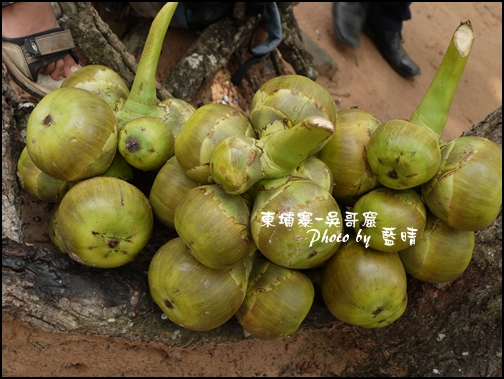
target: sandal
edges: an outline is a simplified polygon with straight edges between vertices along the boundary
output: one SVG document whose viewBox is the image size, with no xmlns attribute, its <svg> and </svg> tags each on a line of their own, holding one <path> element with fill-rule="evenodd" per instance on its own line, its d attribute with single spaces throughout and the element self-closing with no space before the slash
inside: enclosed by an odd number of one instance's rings
<svg viewBox="0 0 504 379">
<path fill-rule="evenodd" d="M 61 59 L 69 52 L 78 65 L 78 58 L 74 49 L 75 45 L 70 32 L 71 31 L 60 28 L 56 28 L 24 37 L 16 38 L 6 38 L 2 37 L 2 60 L 5 64 L 10 75 L 19 86 L 32 95 L 41 98 L 53 90 L 60 88 L 61 85 L 65 78 L 59 80 L 55 80 L 49 75 L 39 73 L 40 70 L 47 65 Z"/>
</svg>

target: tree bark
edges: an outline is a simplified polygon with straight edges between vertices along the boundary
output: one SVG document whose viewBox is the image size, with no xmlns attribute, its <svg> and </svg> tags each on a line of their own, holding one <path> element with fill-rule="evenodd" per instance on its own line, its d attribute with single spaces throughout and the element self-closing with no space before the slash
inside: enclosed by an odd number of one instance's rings
<svg viewBox="0 0 504 379">
<path fill-rule="evenodd" d="M 126 82 L 130 89 L 137 69 L 138 63 L 125 46 L 102 19 L 90 2 L 61 2 L 57 4 L 61 7 L 62 14 L 58 21 L 64 27 L 68 28 L 71 32 L 81 57 L 84 59 L 85 65 L 97 64 L 106 66 L 117 72 Z M 172 98 L 173 96 L 168 90 L 158 83 L 158 99 Z"/>
<path fill-rule="evenodd" d="M 238 8 L 245 3 L 236 3 L 235 10 L 232 16 L 228 16 L 206 28 L 198 39 L 187 52 L 185 56 L 170 73 L 163 85 L 176 97 L 191 102 L 196 94 L 216 73 L 220 69 L 225 67 L 234 54 L 240 57 L 240 65 L 251 56 L 245 48 L 240 51 L 240 46 L 246 46 L 248 41 L 253 38 L 252 33 L 257 26 L 260 16 L 245 17 Z M 301 37 L 301 33 L 293 12 L 292 3 L 286 2 L 284 3 L 277 3 L 282 23 L 282 41 L 278 48 L 283 57 L 293 68 L 297 74 L 316 80 L 317 74 L 313 64 L 313 58 L 307 51 Z M 278 57 L 278 52 L 275 50 L 271 57 L 274 65 L 278 66 L 275 61 Z M 251 83 L 254 90 L 258 89 L 260 83 Z"/>
</svg>

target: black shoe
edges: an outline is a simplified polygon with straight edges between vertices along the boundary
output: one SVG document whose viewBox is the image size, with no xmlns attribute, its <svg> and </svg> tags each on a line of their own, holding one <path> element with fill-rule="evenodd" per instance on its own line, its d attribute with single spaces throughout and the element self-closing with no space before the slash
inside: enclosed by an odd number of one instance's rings
<svg viewBox="0 0 504 379">
<path fill-rule="evenodd" d="M 333 2 L 333 23 L 335 31 L 339 39 L 345 44 L 351 47 L 355 47 L 359 45 L 359 39 L 366 17 L 367 12 L 365 7 L 359 2 Z"/>
<path fill-rule="evenodd" d="M 422 73 L 419 67 L 408 55 L 402 45 L 402 38 L 401 33 L 381 30 L 376 28 L 372 28 L 369 24 L 366 24 L 363 30 L 373 41 L 384 58 L 391 66 L 394 70 L 403 76 L 408 77 L 413 77 Z"/>
</svg>

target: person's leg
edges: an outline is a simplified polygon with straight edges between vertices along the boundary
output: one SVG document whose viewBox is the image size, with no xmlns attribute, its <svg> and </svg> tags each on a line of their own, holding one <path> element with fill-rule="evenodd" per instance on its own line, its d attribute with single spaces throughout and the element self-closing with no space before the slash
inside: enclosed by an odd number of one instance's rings
<svg viewBox="0 0 504 379">
<path fill-rule="evenodd" d="M 382 55 L 395 71 L 406 77 L 412 77 L 420 74 L 420 69 L 416 63 L 408 56 L 402 45 L 402 33 L 403 21 L 411 19 L 410 6 L 411 3 L 406 2 L 388 3 L 373 2 L 375 3 L 369 3 L 366 23 L 363 30 L 373 41 Z"/>
<path fill-rule="evenodd" d="M 60 27 L 55 17 L 50 2 L 44 2 L 38 3 L 32 2 L 17 2 L 6 6 L 2 6 L 2 37 L 13 38 L 22 37 Z M 79 68 L 75 61 L 70 54 L 66 54 L 63 59 L 61 59 L 44 67 L 40 72 L 44 74 L 50 74 L 53 79 L 57 80 L 66 77 Z"/>
<path fill-rule="evenodd" d="M 367 14 L 368 3 L 354 2 L 333 2 L 333 24 L 335 32 L 338 37 L 338 39 L 346 45 L 352 47 L 357 47 L 360 42 L 360 34 L 366 20 Z"/>
<path fill-rule="evenodd" d="M 369 17 L 366 22 L 374 28 L 388 31 L 398 33 L 402 32 L 403 22 L 407 20 L 411 19 L 410 2 L 376 2 L 372 3 L 365 3 L 369 11 L 368 13 Z"/>
</svg>

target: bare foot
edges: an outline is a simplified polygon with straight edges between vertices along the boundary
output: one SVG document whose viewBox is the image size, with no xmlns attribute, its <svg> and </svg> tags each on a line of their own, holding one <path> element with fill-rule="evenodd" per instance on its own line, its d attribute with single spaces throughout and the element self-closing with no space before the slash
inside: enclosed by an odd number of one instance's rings
<svg viewBox="0 0 504 379">
<path fill-rule="evenodd" d="M 43 2 L 39 3 L 33 2 L 19 2 L 2 7 L 2 37 L 13 38 L 22 37 L 60 27 L 54 15 L 50 2 Z M 69 53 L 63 58 L 42 68 L 39 73 L 46 74 L 50 74 L 53 79 L 58 80 L 69 75 L 80 68 Z"/>
</svg>

